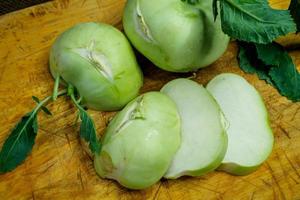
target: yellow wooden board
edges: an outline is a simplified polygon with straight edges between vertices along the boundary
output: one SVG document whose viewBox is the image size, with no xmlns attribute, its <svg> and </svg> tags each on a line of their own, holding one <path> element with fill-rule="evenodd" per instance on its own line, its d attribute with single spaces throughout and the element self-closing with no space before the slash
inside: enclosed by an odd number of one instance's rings
<svg viewBox="0 0 300 200">
<path fill-rule="evenodd" d="M 300 200 L 300 104 L 291 102 L 279 95 L 276 90 L 259 79 L 254 75 L 245 74 L 239 69 L 236 57 L 237 53 L 237 46 L 233 41 L 223 56 L 210 67 L 198 71 L 196 79 L 199 83 L 205 84 L 216 75 L 223 72 L 233 72 L 241 75 L 257 88 L 262 95 L 270 115 L 271 122 L 275 137 L 275 148 L 267 162 L 254 173 L 247 176 L 232 176 L 222 172 L 214 172 L 199 178 L 184 177 L 177 180 L 163 180 L 147 190 L 139 191 L 130 191 L 123 188 L 113 181 L 100 179 L 96 174 L 91 160 L 82 149 L 78 136 L 78 124 L 74 124 L 76 116 L 76 110 L 70 102 L 64 97 L 50 105 L 50 110 L 54 113 L 54 117 L 48 117 L 43 114 L 39 114 L 39 123 L 40 127 L 36 142 L 32 152 L 25 162 L 12 172 L 0 176 L 0 200 L 45 199 L 57 200 L 72 199 L 98 199 L 111 200 L 150 199 L 199 200 L 224 199 L 228 200 L 273 199 Z M 48 69 L 48 59 L 50 46 L 58 35 L 66 29 L 79 22 L 96 21 L 108 23 L 121 28 L 121 18 L 125 0 L 58 0 L 1 16 L 0 17 L 0 145 L 4 142 L 10 130 L 24 113 L 28 112 L 34 105 L 31 96 L 46 97 L 52 93 L 53 81 Z M 186 77 L 192 74 L 185 74 L 179 75 L 161 71 L 144 59 L 140 59 L 140 64 L 145 74 L 145 84 L 142 91 L 159 90 L 164 83 L 177 77 Z M 108 121 L 115 114 L 106 112 L 91 112 L 96 124 L 98 133 L 102 133 Z M 272 0 L 271 4 L 277 8 L 288 8 L 289 0 Z M 300 66 L 300 51 L 290 52 L 299 70 Z"/>
</svg>

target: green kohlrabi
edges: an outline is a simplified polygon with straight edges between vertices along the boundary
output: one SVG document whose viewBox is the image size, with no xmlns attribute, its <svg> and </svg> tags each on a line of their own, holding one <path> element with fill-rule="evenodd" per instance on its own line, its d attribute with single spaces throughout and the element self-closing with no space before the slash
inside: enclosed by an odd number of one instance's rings
<svg viewBox="0 0 300 200">
<path fill-rule="evenodd" d="M 50 59 L 50 69 L 52 74 L 56 79 L 59 75 L 66 83 L 75 87 L 82 98 L 82 103 L 89 108 L 108 111 L 112 110 L 116 110 L 121 108 L 138 95 L 139 90 L 142 85 L 142 74 L 137 63 L 132 49 L 125 36 L 118 30 L 112 26 L 100 23 L 83 23 L 75 26 L 63 33 L 55 42 L 51 50 Z"/>
<path fill-rule="evenodd" d="M 150 186 L 157 182 L 165 173 L 168 169 L 173 157 L 180 145 L 180 118 L 175 103 L 167 96 L 159 92 L 150 92 L 140 96 L 128 104 L 121 112 L 116 115 L 107 128 L 103 141 L 102 151 L 95 156 L 95 168 L 98 174 L 102 177 L 116 180 L 122 185 L 128 188 L 135 189 L 142 189 Z"/>
<path fill-rule="evenodd" d="M 193 71 L 209 65 L 218 59 L 225 51 L 230 38 L 222 32 L 221 25 L 219 17 L 214 21 L 212 6 L 213 0 L 208 0 L 196 1 L 193 4 L 179 0 L 128 0 L 125 9 L 123 20 L 124 29 L 128 37 L 134 46 L 146 57 L 159 67 L 165 70 L 175 72 L 184 72 Z"/>
<path fill-rule="evenodd" d="M 2 146 L 0 153 L 0 174 L 8 172 L 14 169 L 25 160 L 26 156 L 31 152 L 38 130 L 38 112 L 42 111 L 51 116 L 51 112 L 46 107 L 51 100 L 55 101 L 57 97 L 65 95 L 69 96 L 79 112 L 77 117 L 81 119 L 80 136 L 88 145 L 92 154 L 96 154 L 100 152 L 101 148 L 101 143 L 97 138 L 95 125 L 91 117 L 84 107 L 86 107 L 98 110 L 116 110 L 121 108 L 138 95 L 139 90 L 143 83 L 142 78 L 142 74 L 137 63 L 131 47 L 125 36 L 115 28 L 109 25 L 100 23 L 82 23 L 71 28 L 60 35 L 55 42 L 50 53 L 50 70 L 55 79 L 53 94 L 41 100 L 36 97 L 32 98 L 38 104 L 32 111 L 24 115 L 14 128 Z M 59 91 L 59 86 L 61 80 L 68 87 Z"/>
</svg>

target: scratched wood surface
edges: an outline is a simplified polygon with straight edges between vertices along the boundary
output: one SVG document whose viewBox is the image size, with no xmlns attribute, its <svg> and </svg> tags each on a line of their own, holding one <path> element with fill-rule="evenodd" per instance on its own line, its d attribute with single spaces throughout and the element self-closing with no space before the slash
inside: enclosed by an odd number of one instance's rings
<svg viewBox="0 0 300 200">
<path fill-rule="evenodd" d="M 238 67 L 236 58 L 237 48 L 236 43 L 231 43 L 226 52 L 218 61 L 208 68 L 199 71 L 196 78 L 199 83 L 205 84 L 214 76 L 223 72 L 232 72 L 242 75 L 259 90 L 265 100 L 269 113 L 275 137 L 275 147 L 273 153 L 264 165 L 251 175 L 238 177 L 221 172 L 214 172 L 202 177 L 196 178 L 185 177 L 178 180 L 163 180 L 147 190 L 139 191 L 129 191 L 119 186 L 116 182 L 108 180 L 101 180 L 94 171 L 92 161 L 82 149 L 78 136 L 78 124 L 74 124 L 76 116 L 76 111 L 68 99 L 62 98 L 49 107 L 54 114 L 51 118 L 40 113 L 39 118 L 40 129 L 32 152 L 25 162 L 12 172 L 0 176 L 0 200 L 42 199 L 60 200 L 69 199 L 93 199 L 116 200 L 155 199 L 194 200 L 202 199 L 206 200 L 221 199 L 233 200 L 260 199 L 275 199 L 300 200 L 300 104 L 291 102 L 279 95 L 277 91 L 253 75 L 244 74 Z M 5 15 L 0 17 L 0 144 L 2 144 L 9 131 L 24 113 L 29 111 L 34 105 L 31 96 L 45 97 L 52 93 L 53 81 L 48 70 L 48 56 L 50 47 L 57 35 L 69 27 L 79 22 L 98 21 L 109 23 L 121 28 L 121 18 L 125 0 L 58 0 Z M 138 54 L 140 64 L 145 74 L 145 84 L 142 91 L 159 90 L 165 82 L 180 76 L 186 77 L 192 74 L 173 74 L 162 71 L 154 67 Z M 103 113 L 90 111 L 96 122 L 98 133 L 102 133 L 108 121 L 115 113 Z M 285 0 L 274 0 L 270 3 L 277 8 L 288 8 L 289 1 Z M 300 52 L 290 52 L 299 70 L 300 66 Z"/>
</svg>

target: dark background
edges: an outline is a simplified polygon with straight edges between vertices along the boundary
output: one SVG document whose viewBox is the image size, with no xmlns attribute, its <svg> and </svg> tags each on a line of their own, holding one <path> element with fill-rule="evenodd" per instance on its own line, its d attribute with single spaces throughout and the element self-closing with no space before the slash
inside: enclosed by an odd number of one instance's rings
<svg viewBox="0 0 300 200">
<path fill-rule="evenodd" d="M 38 4 L 46 2 L 51 0 L 0 0 L 0 15 L 7 13 L 24 8 Z"/>
</svg>

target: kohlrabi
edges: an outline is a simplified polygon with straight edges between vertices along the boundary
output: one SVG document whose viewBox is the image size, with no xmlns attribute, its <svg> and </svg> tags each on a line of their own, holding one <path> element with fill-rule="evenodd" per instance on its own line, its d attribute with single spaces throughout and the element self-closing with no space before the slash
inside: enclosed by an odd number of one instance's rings
<svg viewBox="0 0 300 200">
<path fill-rule="evenodd" d="M 226 126 L 226 121 L 219 106 L 209 92 L 201 85 L 191 80 L 185 79 L 175 79 L 164 86 L 161 91 L 168 96 L 174 101 L 178 108 L 182 123 L 181 136 L 182 134 L 181 144 L 180 148 L 177 152 L 167 172 L 164 177 L 167 178 L 177 178 L 184 175 L 197 176 L 202 175 L 215 169 L 221 164 L 227 149 L 227 136 L 225 132 Z"/>
<path fill-rule="evenodd" d="M 205 0 L 197 1 L 193 4 L 179 0 L 128 0 L 125 9 L 123 19 L 123 23 L 126 34 L 134 46 L 146 57 L 159 67 L 165 70 L 175 72 L 184 72 L 193 71 L 209 65 L 218 59 L 225 52 L 230 38 L 222 32 L 219 16 L 215 22 L 212 9 L 213 0 Z"/>
<path fill-rule="evenodd" d="M 272 150 L 274 140 L 266 108 L 261 97 L 254 87 L 249 84 L 245 79 L 237 75 L 228 73 L 219 75 L 209 82 L 207 88 L 211 93 L 219 104 L 224 113 L 225 116 L 229 123 L 229 129 L 227 130 L 228 138 L 228 148 L 224 159 L 219 169 L 237 175 L 244 175 L 254 171 L 268 158 Z"/>
<path fill-rule="evenodd" d="M 104 137 L 102 150 L 100 154 L 96 154 L 94 163 L 97 173 L 102 177 L 116 180 L 122 185 L 131 189 L 142 189 L 150 186 L 160 180 L 167 170 L 176 152 L 180 145 L 180 118 L 175 104 L 169 97 L 159 92 L 150 92 L 140 96 L 128 104 L 122 111 L 117 114 L 109 124 Z"/>
<path fill-rule="evenodd" d="M 118 30 L 112 26 L 101 23 L 82 23 L 71 28 L 58 37 L 51 50 L 50 57 L 50 67 L 52 75 L 56 78 L 61 77 L 63 81 L 75 87 L 82 98 L 82 103 L 89 108 L 107 111 L 120 109 L 138 95 L 139 90 L 142 85 L 142 74 L 137 63 L 132 49 L 125 36 Z"/>
<path fill-rule="evenodd" d="M 41 100 L 34 96 L 33 99 L 37 104 L 35 108 L 22 117 L 4 143 L 0 153 L 0 174 L 5 173 L 14 169 L 23 162 L 32 149 L 38 130 L 38 121 L 37 115 L 40 110 L 51 116 L 51 112 L 46 107 L 51 100 L 55 100 L 59 96 L 68 95 L 74 104 L 78 109 L 78 116 L 81 120 L 80 133 L 80 137 L 87 142 L 92 154 L 99 153 L 101 149 L 101 144 L 97 139 L 95 126 L 92 119 L 84 107 L 100 110 L 116 110 L 121 108 L 138 95 L 139 89 L 142 85 L 142 75 L 130 45 L 126 38 L 122 33 L 112 26 L 100 23 L 82 23 L 71 28 L 60 35 L 55 42 L 51 50 L 50 57 L 50 69 L 52 74 L 55 78 L 54 90 L 52 95 Z M 61 80 L 67 88 L 58 91 Z"/>
</svg>

